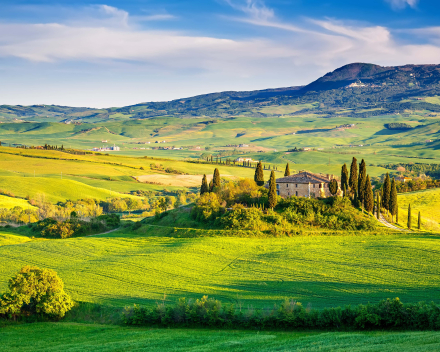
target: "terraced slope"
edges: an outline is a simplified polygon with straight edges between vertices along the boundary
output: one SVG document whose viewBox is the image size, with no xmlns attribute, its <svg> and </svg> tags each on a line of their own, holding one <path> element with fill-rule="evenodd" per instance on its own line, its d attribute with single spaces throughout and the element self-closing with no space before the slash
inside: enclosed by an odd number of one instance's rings
<svg viewBox="0 0 440 352">
<path fill-rule="evenodd" d="M 289 298 L 320 308 L 330 306 L 375 302 L 388 297 L 398 297 L 404 302 L 438 301 L 440 286 L 440 242 L 437 236 L 422 236 L 413 234 L 353 236 L 301 236 L 290 238 L 257 239 L 253 238 L 214 237 L 175 238 L 183 232 L 170 228 L 150 226 L 139 229 L 137 235 L 118 232 L 103 235 L 63 240 L 34 241 L 14 246 L 0 246 L 0 292 L 6 288 L 7 279 L 24 265 L 31 264 L 56 270 L 65 283 L 66 290 L 77 300 L 122 307 L 133 303 L 153 305 L 166 294 L 168 301 L 174 301 L 183 296 L 197 298 L 206 294 L 226 302 L 265 307 Z M 211 234 L 205 230 L 199 230 L 202 237 Z"/>
</svg>

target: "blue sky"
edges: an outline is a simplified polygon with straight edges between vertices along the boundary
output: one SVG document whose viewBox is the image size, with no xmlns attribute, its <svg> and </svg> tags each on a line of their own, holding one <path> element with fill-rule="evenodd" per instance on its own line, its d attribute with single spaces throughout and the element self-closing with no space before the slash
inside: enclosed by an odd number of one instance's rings
<svg viewBox="0 0 440 352">
<path fill-rule="evenodd" d="M 387 66 L 424 63 L 431 64 L 440 63 L 440 1 L 436 0 L 230 0 L 195 0 L 75 1 L 0 1 L 0 104 L 53 104 L 98 107 L 120 106 L 148 101 L 168 100 L 211 92 L 229 90 L 250 90 L 306 84 L 326 73 L 349 62 L 369 62 Z"/>
</svg>

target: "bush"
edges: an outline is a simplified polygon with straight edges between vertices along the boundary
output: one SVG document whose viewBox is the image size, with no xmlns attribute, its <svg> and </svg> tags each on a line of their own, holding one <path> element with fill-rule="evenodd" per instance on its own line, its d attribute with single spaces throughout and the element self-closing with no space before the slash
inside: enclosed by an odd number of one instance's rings
<svg viewBox="0 0 440 352">
<path fill-rule="evenodd" d="M 29 266 L 25 266 L 13 277 L 8 281 L 9 292 L 3 294 L 0 298 L 0 314 L 15 319 L 20 316 L 39 315 L 45 316 L 51 318 L 62 318 L 73 306 L 73 302 L 69 295 L 65 293 L 63 283 L 55 271 L 48 269 L 40 269 L 36 267 Z"/>
</svg>

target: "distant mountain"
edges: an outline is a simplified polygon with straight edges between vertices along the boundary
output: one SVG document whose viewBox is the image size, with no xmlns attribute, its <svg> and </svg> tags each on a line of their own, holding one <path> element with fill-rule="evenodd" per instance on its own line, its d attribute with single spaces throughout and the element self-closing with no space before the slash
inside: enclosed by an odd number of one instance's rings
<svg viewBox="0 0 440 352">
<path fill-rule="evenodd" d="M 299 86 L 251 91 L 232 91 L 207 94 L 164 102 L 149 102 L 118 108 L 101 109 L 75 108 L 50 105 L 16 106 L 0 105 L 0 122 L 25 121 L 70 122 L 103 122 L 108 120 L 134 118 L 138 119 L 168 116 L 185 118 L 198 117 L 207 117 L 224 118 L 238 116 L 270 117 L 278 114 L 263 111 L 262 107 L 316 103 L 322 103 L 313 108 L 313 112 L 329 117 L 335 114 L 338 109 L 354 109 L 353 116 L 361 117 L 402 111 L 406 109 L 420 108 L 426 110 L 437 111 L 438 105 L 429 104 L 425 102 L 423 106 L 406 102 L 400 103 L 402 99 L 417 97 L 440 95 L 440 65 L 411 65 L 388 67 L 365 63 L 352 63 L 339 68 L 305 86 Z M 307 108 L 294 113 L 297 114 L 307 112 Z M 362 110 L 361 115 L 355 110 Z M 371 108 L 375 109 L 371 112 L 367 110 Z"/>
</svg>

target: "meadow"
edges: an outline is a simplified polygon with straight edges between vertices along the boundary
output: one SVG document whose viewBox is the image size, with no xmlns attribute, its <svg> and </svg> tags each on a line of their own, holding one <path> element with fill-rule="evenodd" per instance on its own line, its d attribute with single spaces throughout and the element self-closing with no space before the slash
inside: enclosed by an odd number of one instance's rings
<svg viewBox="0 0 440 352">
<path fill-rule="evenodd" d="M 192 329 L 153 329 L 131 328 L 95 324 L 91 325 L 72 323 L 35 323 L 37 324 L 9 326 L 2 329 L 2 348 L 6 351 L 14 351 L 31 352 L 44 350 L 49 352 L 54 351 L 144 351 L 208 351 L 212 352 L 235 351 L 239 352 L 256 351 L 268 352 L 273 351 L 318 351 L 322 352 L 347 351 L 355 352 L 382 351 L 432 351 L 440 349 L 440 332 L 381 332 L 359 333 L 335 332 L 293 332 L 233 331 L 196 330 Z"/>
<path fill-rule="evenodd" d="M 316 308 L 373 302 L 386 298 L 399 297 L 403 302 L 437 301 L 440 279 L 438 264 L 440 257 L 440 243 L 436 235 L 359 233 L 343 233 L 330 235 L 311 233 L 302 236 L 278 238 L 228 237 L 229 230 L 193 230 L 145 225 L 136 231 L 120 230 L 112 233 L 89 237 L 39 241 L 35 240 L 20 244 L 0 246 L 0 292 L 6 288 L 7 280 L 24 265 L 33 265 L 56 270 L 64 282 L 66 290 L 74 300 L 118 307 L 135 304 L 152 305 L 159 301 L 174 302 L 181 297 L 198 298 L 204 295 L 245 307 L 270 307 L 288 298 Z M 1 233 L 9 242 L 12 235 L 16 235 L 20 232 L 4 229 Z"/>
</svg>

